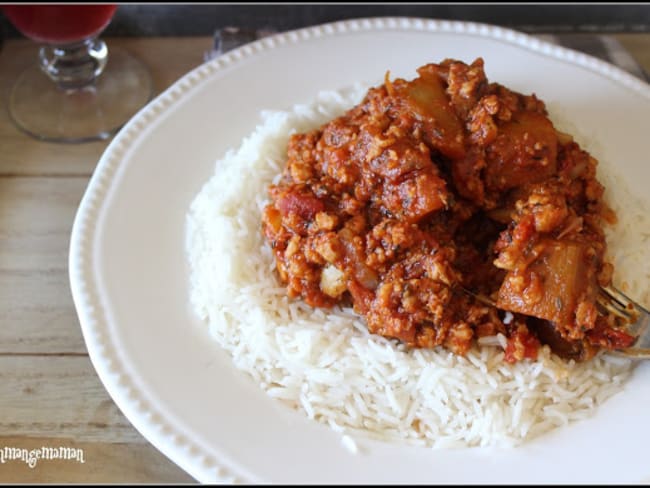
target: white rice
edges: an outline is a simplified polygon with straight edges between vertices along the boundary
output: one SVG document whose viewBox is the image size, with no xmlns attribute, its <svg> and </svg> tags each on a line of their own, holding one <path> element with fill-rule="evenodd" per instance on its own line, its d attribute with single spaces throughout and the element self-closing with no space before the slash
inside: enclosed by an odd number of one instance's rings
<svg viewBox="0 0 650 488">
<path fill-rule="evenodd" d="M 312 104 L 299 105 L 287 112 L 263 112 L 261 124 L 234 150 L 217 162 L 215 173 L 192 202 L 187 219 L 187 252 L 191 270 L 190 300 L 197 315 L 207 323 L 215 340 L 231 354 L 235 365 L 250 375 L 270 396 L 341 433 L 344 448 L 357 453 L 357 446 L 350 434 L 431 447 L 511 446 L 592 415 L 595 408 L 621 389 L 634 367 L 630 360 L 603 354 L 586 363 L 560 360 L 543 347 L 538 362 L 524 361 L 510 366 L 503 361 L 503 337 L 486 338 L 464 358 L 446 351 L 413 349 L 367 332 L 363 319 L 347 308 L 315 309 L 298 300 L 290 300 L 275 275 L 273 257 L 261 233 L 261 212 L 267 202 L 267 186 L 282 172 L 289 134 L 313 129 L 358 103 L 368 88 L 359 86 L 347 90 L 320 93 Z M 648 245 L 639 245 L 639 239 L 647 239 L 629 228 L 639 216 L 646 218 L 639 206 L 628 205 L 630 194 L 613 179 L 613 172 L 602 171 L 599 176 L 620 219 L 616 232 L 609 232 L 613 259 L 638 297 L 648 299 Z M 630 208 L 638 209 L 639 215 L 630 215 Z M 630 260 L 635 266 L 618 264 Z"/>
</svg>

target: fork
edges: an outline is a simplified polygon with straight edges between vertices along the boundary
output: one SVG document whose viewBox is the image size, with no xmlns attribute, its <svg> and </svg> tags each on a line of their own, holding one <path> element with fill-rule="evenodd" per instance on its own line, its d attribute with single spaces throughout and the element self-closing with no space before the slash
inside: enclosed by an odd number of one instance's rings
<svg viewBox="0 0 650 488">
<path fill-rule="evenodd" d="M 627 348 L 609 351 L 609 352 L 631 358 L 642 359 L 650 359 L 650 312 L 642 306 L 630 298 L 621 291 L 611 285 L 606 287 L 601 287 L 597 302 L 601 307 L 623 320 L 628 324 L 626 330 L 629 334 L 637 337 L 633 345 Z M 489 298 L 483 295 L 475 293 L 463 287 L 464 292 L 472 296 L 477 300 L 488 305 L 496 307 L 496 303 Z"/>
<path fill-rule="evenodd" d="M 598 299 L 598 303 L 609 312 L 619 317 L 628 323 L 626 331 L 637 338 L 633 345 L 627 348 L 614 351 L 618 354 L 633 358 L 644 359 L 650 359 L 650 311 L 649 311 L 616 288 L 612 286 L 601 287 Z"/>
</svg>

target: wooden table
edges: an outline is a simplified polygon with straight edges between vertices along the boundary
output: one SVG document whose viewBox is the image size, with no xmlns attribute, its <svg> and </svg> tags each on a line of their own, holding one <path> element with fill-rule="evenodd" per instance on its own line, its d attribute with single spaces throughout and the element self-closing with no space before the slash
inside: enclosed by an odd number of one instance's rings
<svg viewBox="0 0 650 488">
<path fill-rule="evenodd" d="M 22 461 L 0 461 L 0 483 L 188 483 L 194 481 L 146 441 L 123 416 L 104 389 L 88 357 L 70 293 L 67 266 L 69 239 L 75 212 L 94 168 L 108 141 L 73 145 L 39 142 L 18 131 L 9 120 L 5 103 L 9 88 L 21 70 L 36 59 L 36 46 L 27 40 L 8 40 L 0 53 L 0 96 L 3 101 L 0 111 L 0 455 L 4 448 L 70 447 L 83 449 L 84 463 L 68 460 L 42 461 L 32 468 Z M 211 37 L 184 38 L 106 39 L 109 45 L 121 45 L 143 60 L 150 68 L 158 94 L 185 73 L 202 63 L 204 52 L 211 48 Z M 650 73 L 650 34 L 615 35 L 646 70 Z"/>
<path fill-rule="evenodd" d="M 5 102 L 11 85 L 23 68 L 36 60 L 36 47 L 31 41 L 11 40 L 6 42 L 0 54 L 0 149 L 0 454 L 3 448 L 74 447 L 83 449 L 85 463 L 70 461 L 42 461 L 32 468 L 19 461 L 0 463 L 0 482 L 47 483 L 186 483 L 194 480 L 146 441 L 123 416 L 102 385 L 88 357 L 70 292 L 67 265 L 70 234 L 76 210 L 91 175 L 108 141 L 71 145 L 36 141 L 16 129 L 9 119 Z M 121 45 L 149 65 L 157 94 L 184 74 L 202 63 L 204 53 L 213 45 L 210 37 L 186 38 L 106 39 L 109 46 Z"/>
</svg>

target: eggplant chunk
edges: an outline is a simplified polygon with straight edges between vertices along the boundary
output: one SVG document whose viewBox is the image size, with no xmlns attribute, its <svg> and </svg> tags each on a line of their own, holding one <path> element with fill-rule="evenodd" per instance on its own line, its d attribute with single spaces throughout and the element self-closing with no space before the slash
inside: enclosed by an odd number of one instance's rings
<svg viewBox="0 0 650 488">
<path fill-rule="evenodd" d="M 555 173 L 557 169 L 557 150 L 558 144 L 557 133 L 549 119 L 544 115 L 534 112 L 521 112 L 511 121 L 500 126 L 497 138 L 487 149 L 487 164 L 485 176 L 488 188 L 500 191 L 517 187 L 526 183 L 543 181 Z"/>
<path fill-rule="evenodd" d="M 538 255 L 533 259 L 528 255 L 524 255 L 514 269 L 508 272 L 499 290 L 497 304 L 499 308 L 547 320 L 559 325 L 561 329 L 575 324 L 577 307 L 584 302 L 594 302 L 597 291 L 595 254 L 589 243 L 548 239 L 534 248 Z"/>
</svg>

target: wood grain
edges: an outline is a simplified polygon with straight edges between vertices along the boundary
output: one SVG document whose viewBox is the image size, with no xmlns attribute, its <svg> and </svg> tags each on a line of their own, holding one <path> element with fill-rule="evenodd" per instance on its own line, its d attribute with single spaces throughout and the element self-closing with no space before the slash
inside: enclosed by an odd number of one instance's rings
<svg viewBox="0 0 650 488">
<path fill-rule="evenodd" d="M 90 177 L 109 141 L 67 145 L 34 140 L 18 130 L 9 119 L 5 104 L 1 103 L 0 111 L 0 447 L 78 446 L 84 449 L 87 462 L 53 461 L 43 462 L 32 468 L 20 461 L 0 463 L 0 483 L 191 483 L 193 479 L 149 444 L 123 416 L 102 385 L 88 357 L 70 293 L 67 264 L 70 235 L 75 214 Z M 203 61 L 203 52 L 211 47 L 211 38 L 186 38 L 108 39 L 109 46 L 121 46 L 145 62 L 152 75 L 156 95 Z M 6 101 L 11 85 L 21 71 L 36 59 L 36 47 L 30 40 L 8 40 L 0 53 L 0 96 Z"/>
<path fill-rule="evenodd" d="M 87 355 L 79 356 L 1 355 L 0 363 L 0 431 L 4 435 L 18 435 L 55 437 L 90 442 L 143 442 L 141 435 L 135 430 L 113 402 L 99 380 Z"/>
<path fill-rule="evenodd" d="M 2 314 L 0 318 L 0 355 L 15 354 L 86 354 L 86 349 L 71 295 L 67 270 L 37 271 L 13 271 L 2 270 L 0 274 L 0 310 Z"/>
<path fill-rule="evenodd" d="M 70 291 L 67 262 L 70 236 L 74 217 L 80 200 L 86 187 L 88 178 L 0 177 L 0 312 L 0 353 L 43 353 L 86 352 Z"/>
<path fill-rule="evenodd" d="M 640 34 L 623 33 L 619 34 L 613 35 L 629 52 L 646 72 L 646 73 L 650 74 L 650 44 L 649 42 L 650 34 Z"/>
<path fill-rule="evenodd" d="M 76 211 L 88 183 L 88 177 L 74 178 L 49 178 L 45 177 L 17 178 L 0 178 L 0 271 L 33 271 L 67 270 L 68 251 L 72 226 Z"/>
<path fill-rule="evenodd" d="M 0 483 L 80 483 L 190 483 L 194 480 L 154 448 L 134 429 L 109 396 L 99 380 L 87 355 L 72 356 L 0 355 L 0 456 L 4 447 L 34 449 L 41 447 L 69 447 L 83 449 L 85 463 L 68 460 L 49 460 L 40 462 L 32 468 L 19 460 L 0 462 Z"/>
</svg>

